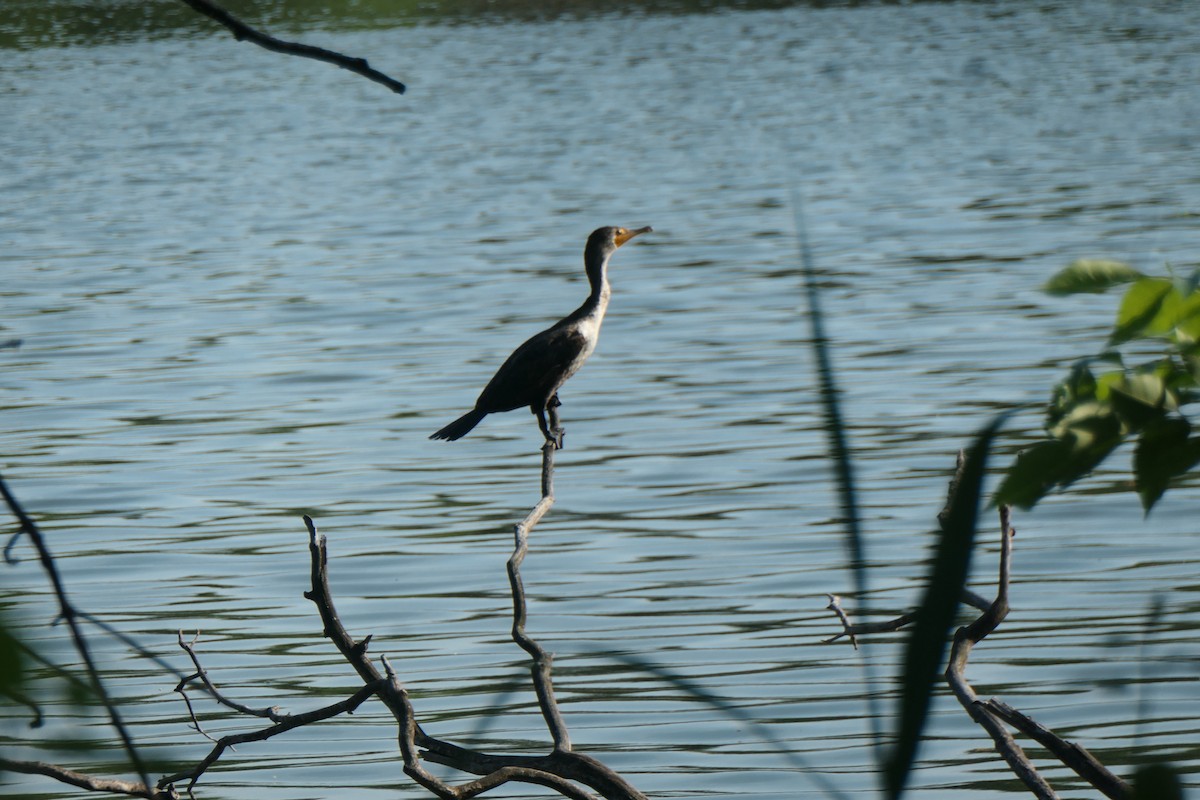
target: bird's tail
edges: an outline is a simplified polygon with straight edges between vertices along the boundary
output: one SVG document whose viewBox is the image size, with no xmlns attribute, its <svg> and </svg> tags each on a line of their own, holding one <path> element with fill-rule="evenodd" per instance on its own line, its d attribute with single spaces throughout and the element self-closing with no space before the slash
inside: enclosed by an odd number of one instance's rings
<svg viewBox="0 0 1200 800">
<path fill-rule="evenodd" d="M 469 432 L 486 416 L 487 412 L 473 409 L 428 437 L 431 439 L 456 440 L 464 436 Z"/>
</svg>

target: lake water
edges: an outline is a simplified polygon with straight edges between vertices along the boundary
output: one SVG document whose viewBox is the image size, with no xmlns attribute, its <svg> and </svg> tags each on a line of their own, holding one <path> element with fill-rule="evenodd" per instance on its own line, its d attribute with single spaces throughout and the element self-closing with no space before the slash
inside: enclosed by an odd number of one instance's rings
<svg viewBox="0 0 1200 800">
<path fill-rule="evenodd" d="M 613 301 L 598 352 L 562 393 L 568 447 L 558 459 L 556 508 L 535 532 L 524 570 L 533 634 L 557 654 L 556 681 L 575 742 L 654 796 L 828 797 L 750 728 L 620 660 L 644 658 L 685 676 L 759 720 L 769 736 L 851 797 L 875 796 L 860 653 L 820 641 L 837 631 L 824 594 L 850 591 L 797 271 L 796 198 L 811 234 L 863 498 L 873 606 L 900 612 L 913 602 L 954 454 L 998 410 L 1027 405 L 1008 425 L 997 467 L 1040 429 L 1038 407 L 1068 363 L 1101 347 L 1114 297 L 1046 298 L 1036 287 L 1075 257 L 1122 258 L 1150 272 L 1200 263 L 1200 4 L 1100 2 L 927 4 L 391 19 L 382 24 L 273 12 L 278 33 L 359 56 L 410 85 L 403 97 L 326 64 L 270 54 L 177 11 L 178 28 L 114 31 L 84 23 L 20 27 L 43 11 L 18 3 L 0 49 L 0 339 L 23 343 L 0 351 L 0 469 L 48 535 L 75 601 L 186 670 L 175 632 L 201 630 L 200 652 L 215 681 L 245 702 L 299 712 L 348 694 L 356 681 L 326 641 L 307 600 L 306 512 L 329 538 L 333 584 L 343 621 L 396 663 L 431 734 L 540 753 L 547 740 L 508 633 L 510 527 L 536 500 L 540 436 L 529 413 L 499 414 L 453 445 L 425 438 L 466 408 L 513 346 L 582 301 L 582 241 L 600 224 L 655 226 L 613 258 Z M 1018 517 L 1012 616 L 976 653 L 969 673 L 982 696 L 998 695 L 1089 748 L 1121 774 L 1152 755 L 1172 760 L 1200 785 L 1200 589 L 1195 478 L 1173 491 L 1143 520 L 1122 452 L 1105 471 Z M 391 719 L 376 708 L 231 753 L 200 785 L 200 798 L 382 798 L 423 796 L 401 773 Z M 943 692 L 912 785 L 920 798 L 1024 796 L 985 737 Z M 160 774 L 207 753 L 165 673 L 97 635 L 97 652 Z M 43 652 L 72 661 L 33 555 L 20 546 L 21 565 L 3 570 L 3 601 Z M 6 753 L 38 758 L 18 741 L 75 735 L 112 746 L 100 716 L 78 722 L 66 701 L 51 693 L 46 728 L 32 733 L 12 708 L 0 726 Z M 0 783 L 5 797 L 66 798 L 49 780 Z M 900 637 L 868 642 L 876 674 L 895 674 Z M 986 527 L 975 587 L 990 594 L 997 533 Z M 210 734 L 255 727 L 200 702 Z M 40 753 L 80 767 L 121 760 L 113 749 L 85 757 Z M 1064 798 L 1095 795 L 1050 766 Z M 1147 611 L 1157 598 L 1163 617 L 1147 631 Z"/>
</svg>

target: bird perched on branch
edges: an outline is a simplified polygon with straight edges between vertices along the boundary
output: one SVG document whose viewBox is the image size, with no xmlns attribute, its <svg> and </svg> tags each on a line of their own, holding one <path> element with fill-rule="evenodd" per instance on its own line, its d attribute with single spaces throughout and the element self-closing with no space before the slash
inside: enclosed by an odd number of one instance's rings
<svg viewBox="0 0 1200 800">
<path fill-rule="evenodd" d="M 582 305 L 568 316 L 526 341 L 510 355 L 481 393 L 473 409 L 432 435 L 431 439 L 457 440 L 472 430 L 487 414 L 527 407 L 537 416 L 539 427 L 547 441 L 552 441 L 559 450 L 563 447 L 563 430 L 558 423 L 558 391 L 567 380 L 577 372 L 596 347 L 602 322 L 610 299 L 610 287 L 606 275 L 609 259 L 616 250 L 635 236 L 652 231 L 650 227 L 631 229 L 620 227 L 601 227 L 589 236 L 584 253 L 585 267 L 590 286 L 590 293 Z"/>
</svg>

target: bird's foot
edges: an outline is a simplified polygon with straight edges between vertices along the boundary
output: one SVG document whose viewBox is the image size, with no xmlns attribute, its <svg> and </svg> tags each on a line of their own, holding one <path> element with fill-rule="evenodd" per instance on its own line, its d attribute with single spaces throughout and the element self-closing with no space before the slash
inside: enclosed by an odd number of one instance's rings
<svg viewBox="0 0 1200 800">
<path fill-rule="evenodd" d="M 550 431 L 547 437 L 547 442 L 552 442 L 557 450 L 561 450 L 565 448 L 564 441 L 565 429 L 561 427 L 553 427 Z"/>
</svg>

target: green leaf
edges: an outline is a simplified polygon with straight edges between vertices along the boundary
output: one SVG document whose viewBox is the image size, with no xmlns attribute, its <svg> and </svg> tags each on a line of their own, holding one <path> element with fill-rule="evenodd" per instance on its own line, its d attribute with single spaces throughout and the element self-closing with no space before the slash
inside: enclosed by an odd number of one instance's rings
<svg viewBox="0 0 1200 800">
<path fill-rule="evenodd" d="M 1092 401 L 1078 404 L 1054 426 L 1048 429 L 1052 437 L 1066 441 L 1074 448 L 1088 447 L 1095 438 L 1120 434 L 1121 426 L 1109 402 Z"/>
<path fill-rule="evenodd" d="M 931 571 L 913 629 L 906 642 L 896 743 L 884 765 L 886 796 L 893 799 L 901 796 L 913 763 L 927 716 L 934 684 L 942 668 L 948 635 L 955 619 L 963 588 L 968 577 L 987 458 L 994 436 L 1007 415 L 1000 415 L 978 435 L 968 454 L 935 550 Z"/>
<path fill-rule="evenodd" d="M 1075 363 L 1067 377 L 1055 387 L 1050 406 L 1047 412 L 1047 427 L 1053 426 L 1066 416 L 1081 402 L 1095 400 L 1097 396 L 1097 381 L 1090 367 L 1093 359 L 1084 359 Z"/>
<path fill-rule="evenodd" d="M 1154 336 L 1173 334 L 1179 336 L 1178 328 L 1194 318 L 1200 311 L 1200 293 L 1190 292 L 1180 288 L 1180 281 L 1172 281 L 1172 287 L 1165 295 L 1158 311 L 1145 327 L 1144 334 Z"/>
<path fill-rule="evenodd" d="M 1125 263 L 1111 260 L 1095 259 L 1081 259 L 1075 261 L 1049 279 L 1042 288 L 1046 293 L 1059 296 L 1080 293 L 1102 293 L 1114 286 L 1135 281 L 1142 277 L 1142 274 Z"/>
<path fill-rule="evenodd" d="M 1021 451 L 1005 475 L 992 501 L 992 505 L 1010 505 L 1023 509 L 1030 509 L 1056 485 L 1062 472 L 1062 465 L 1070 457 L 1070 445 L 1066 442 L 1056 439 L 1039 442 Z"/>
<path fill-rule="evenodd" d="M 1109 406 L 1097 403 L 1087 403 L 1079 406 L 1056 426 L 1054 438 L 1035 444 L 1021 452 L 1010 467 L 992 501 L 993 505 L 1006 504 L 1025 509 L 1032 507 L 1053 488 L 1065 488 L 1090 472 L 1123 441 L 1120 422 Z"/>
<path fill-rule="evenodd" d="M 1109 395 L 1109 400 L 1114 410 L 1121 421 L 1126 432 L 1135 432 L 1165 417 L 1166 386 L 1162 376 L 1156 372 L 1142 372 L 1129 377 L 1118 385 L 1112 386 Z"/>
<path fill-rule="evenodd" d="M 1184 316 L 1177 324 L 1175 330 L 1175 334 L 1178 339 L 1185 343 L 1193 343 L 1200 340 L 1200 307 Z"/>
<path fill-rule="evenodd" d="M 1137 491 L 1147 514 L 1169 486 L 1171 480 L 1190 471 L 1200 460 L 1200 438 L 1190 437 L 1192 427 L 1186 420 L 1177 418 L 1166 418 L 1146 428 L 1139 441 L 1134 453 L 1133 464 Z"/>
<path fill-rule="evenodd" d="M 1164 278 L 1141 278 L 1127 290 L 1118 312 L 1117 321 L 1109 341 L 1110 345 L 1120 344 L 1143 335 L 1151 324 L 1155 322 L 1162 309 L 1168 295 L 1172 293 L 1177 293 L 1171 281 Z"/>
<path fill-rule="evenodd" d="M 1177 340 L 1185 344 L 1194 343 L 1200 336 L 1200 291 L 1193 290 L 1189 291 L 1179 288 L 1177 284 L 1176 291 L 1180 293 L 1182 300 L 1175 319 L 1172 324 L 1174 329 L 1172 332 Z"/>
</svg>

